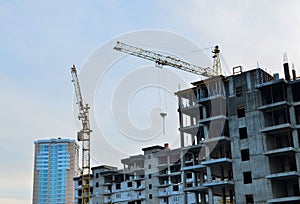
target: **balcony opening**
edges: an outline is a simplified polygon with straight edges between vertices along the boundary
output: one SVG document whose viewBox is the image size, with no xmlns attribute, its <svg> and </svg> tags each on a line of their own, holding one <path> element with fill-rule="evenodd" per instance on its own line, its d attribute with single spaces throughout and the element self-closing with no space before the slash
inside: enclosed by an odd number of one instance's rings
<svg viewBox="0 0 300 204">
<path fill-rule="evenodd" d="M 206 98 L 209 96 L 207 87 L 203 85 L 204 86 L 200 86 L 198 90 L 197 88 L 197 90 L 199 94 L 197 95 L 199 95 L 199 99 Z"/>
<path fill-rule="evenodd" d="M 296 106 L 295 109 L 296 122 L 298 126 L 300 123 L 300 106 Z"/>
<path fill-rule="evenodd" d="M 187 173 L 186 176 L 187 180 L 188 179 L 192 178 L 192 173 Z"/>
<path fill-rule="evenodd" d="M 193 187 L 193 184 L 191 183 L 187 183 L 187 188 Z"/>
<path fill-rule="evenodd" d="M 245 116 L 245 107 L 243 106 L 241 106 L 237 108 L 237 117 L 240 118 L 246 117 Z"/>
<path fill-rule="evenodd" d="M 229 158 L 231 158 L 231 152 L 230 143 L 221 143 L 217 145 L 210 154 L 211 159 Z"/>
<path fill-rule="evenodd" d="M 223 136 L 230 137 L 230 133 L 228 120 L 227 122 L 226 120 L 222 133 Z"/>
<path fill-rule="evenodd" d="M 274 103 L 282 101 L 285 101 L 287 98 L 287 89 L 286 85 L 281 83 L 282 84 L 273 84 L 272 86 L 268 86 L 264 88 L 261 90 L 263 105 L 271 104 Z"/>
<path fill-rule="evenodd" d="M 181 176 L 179 175 L 177 176 L 172 176 L 171 179 L 171 183 L 173 184 L 177 184 L 181 183 Z"/>
<path fill-rule="evenodd" d="M 116 183 L 116 190 L 122 189 L 121 188 L 121 184 L 120 183 Z"/>
<path fill-rule="evenodd" d="M 180 172 L 180 168 L 181 168 L 180 164 L 178 164 L 170 166 L 170 172 L 172 173 L 176 172 Z"/>
<path fill-rule="evenodd" d="M 200 144 L 202 140 L 206 139 L 205 138 L 204 132 L 204 128 L 203 127 L 199 127 L 197 131 L 196 139 L 196 143 L 194 144 Z"/>
<path fill-rule="evenodd" d="M 272 180 L 272 189 L 273 197 L 276 198 L 291 197 L 296 196 L 300 196 L 299 187 L 299 183 L 297 178 L 292 178 L 294 179 L 284 180 L 286 181 L 278 180 Z"/>
<path fill-rule="evenodd" d="M 292 131 L 290 130 L 286 131 L 278 132 L 275 134 L 266 134 L 267 150 L 271 150 L 283 148 L 290 147 L 294 147 L 293 140 Z"/>
<path fill-rule="evenodd" d="M 159 175 L 167 175 L 168 171 L 168 169 L 164 168 L 160 170 L 159 170 L 158 174 L 159 172 Z"/>
<path fill-rule="evenodd" d="M 290 118 L 289 109 L 287 108 L 279 108 L 275 109 L 271 109 L 270 111 L 264 112 L 265 126 L 266 127 L 274 126 L 283 124 L 290 123 Z"/>
<path fill-rule="evenodd" d="M 300 96 L 299 92 L 300 88 L 300 83 L 296 83 L 292 85 L 292 90 L 294 102 L 296 102 L 300 101 Z"/>
<path fill-rule="evenodd" d="M 124 181 L 124 179 L 123 175 L 115 175 L 114 181 L 117 183 L 122 183 L 120 182 Z"/>
<path fill-rule="evenodd" d="M 173 187 L 173 191 L 179 191 L 179 186 L 178 185 L 174 185 Z"/>
<path fill-rule="evenodd" d="M 296 160 L 294 152 L 289 154 L 285 154 L 281 155 L 272 156 L 269 158 L 270 172 L 272 174 L 284 172 L 297 171 Z"/>
<path fill-rule="evenodd" d="M 141 187 L 141 181 L 138 181 L 136 182 L 137 188 Z"/>
<path fill-rule="evenodd" d="M 159 180 L 159 185 L 164 185 L 168 184 L 168 182 L 167 178 L 163 177 L 160 177 Z"/>
<path fill-rule="evenodd" d="M 193 164 L 193 154 L 189 152 L 188 152 L 184 155 L 185 159 L 185 166 L 192 166 Z"/>
</svg>

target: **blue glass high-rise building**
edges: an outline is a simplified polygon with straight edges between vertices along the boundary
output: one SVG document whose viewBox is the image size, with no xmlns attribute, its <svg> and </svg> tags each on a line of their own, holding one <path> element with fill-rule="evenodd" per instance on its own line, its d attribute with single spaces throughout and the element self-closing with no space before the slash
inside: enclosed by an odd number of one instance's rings
<svg viewBox="0 0 300 204">
<path fill-rule="evenodd" d="M 58 138 L 58 139 L 43 140 L 39 140 L 35 141 L 35 151 L 34 174 L 33 199 L 33 204 L 69 204 L 74 203 L 74 189 L 73 178 L 78 176 L 79 170 L 78 162 L 79 160 L 79 147 L 75 140 L 65 139 Z"/>
</svg>

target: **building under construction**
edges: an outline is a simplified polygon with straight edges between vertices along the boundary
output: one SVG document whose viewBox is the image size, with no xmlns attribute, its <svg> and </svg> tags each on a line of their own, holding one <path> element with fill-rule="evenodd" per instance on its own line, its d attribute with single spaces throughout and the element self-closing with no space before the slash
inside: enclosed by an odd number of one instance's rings
<svg viewBox="0 0 300 204">
<path fill-rule="evenodd" d="M 285 78 L 280 80 L 278 74 L 271 75 L 259 68 L 244 72 L 241 67 L 235 67 L 231 76 L 226 77 L 218 76 L 192 83 L 193 87 L 188 89 L 177 92 L 180 127 L 179 126 L 181 144 L 180 148 L 170 150 L 169 145 L 143 148 L 144 154 L 132 156 L 121 161 L 125 167 L 119 170 L 114 167 L 105 166 L 93 167 L 91 183 L 92 193 L 91 204 L 110 203 L 134 204 L 145 203 L 210 203 L 234 203 L 238 204 L 253 203 L 300 203 L 300 155 L 299 151 L 300 127 L 300 83 L 293 69 L 291 78 L 287 62 L 285 65 Z M 75 199 L 80 203 L 81 178 L 75 178 Z"/>
</svg>

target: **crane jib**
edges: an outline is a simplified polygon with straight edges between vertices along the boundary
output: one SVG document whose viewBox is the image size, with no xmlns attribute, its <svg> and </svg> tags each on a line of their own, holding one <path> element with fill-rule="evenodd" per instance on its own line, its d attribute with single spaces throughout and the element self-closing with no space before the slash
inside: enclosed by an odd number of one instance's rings
<svg viewBox="0 0 300 204">
<path fill-rule="evenodd" d="M 158 65 L 165 66 L 169 66 L 177 68 L 184 71 L 190 72 L 194 74 L 201 75 L 207 77 L 213 76 L 219 74 L 209 67 L 204 68 L 179 59 L 171 56 L 168 56 L 140 48 L 136 47 L 117 41 L 117 42 L 114 48 L 115 50 L 129 54 L 135 56 L 153 61 Z M 214 54 L 219 54 L 219 51 Z"/>
</svg>

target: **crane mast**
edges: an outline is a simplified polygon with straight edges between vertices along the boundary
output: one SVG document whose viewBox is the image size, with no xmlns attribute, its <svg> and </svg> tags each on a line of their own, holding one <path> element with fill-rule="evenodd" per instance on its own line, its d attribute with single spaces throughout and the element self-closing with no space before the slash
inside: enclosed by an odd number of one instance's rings
<svg viewBox="0 0 300 204">
<path fill-rule="evenodd" d="M 177 68 L 178 69 L 200 75 L 208 77 L 213 76 L 218 74 L 219 73 L 209 67 L 205 68 L 201 67 L 179 59 L 174 57 L 160 54 L 147 50 L 129 45 L 118 41 L 117 42 L 114 48 L 115 50 L 130 54 L 131 55 L 146 59 L 152 61 L 153 61 L 158 65 L 164 66 L 165 65 Z M 219 52 L 215 53 L 218 57 Z M 219 63 L 218 65 L 218 69 L 220 67 Z"/>
<path fill-rule="evenodd" d="M 77 134 L 77 140 L 81 142 L 82 144 L 82 161 L 81 168 L 82 188 L 82 204 L 89 204 L 90 202 L 90 135 L 92 131 L 91 131 L 90 127 L 89 112 L 90 108 L 88 104 L 84 104 L 81 93 L 77 72 L 75 65 L 71 68 L 72 81 L 74 85 L 76 98 L 78 107 L 79 108 L 78 119 L 81 121 L 82 125 L 82 129 Z"/>
</svg>

